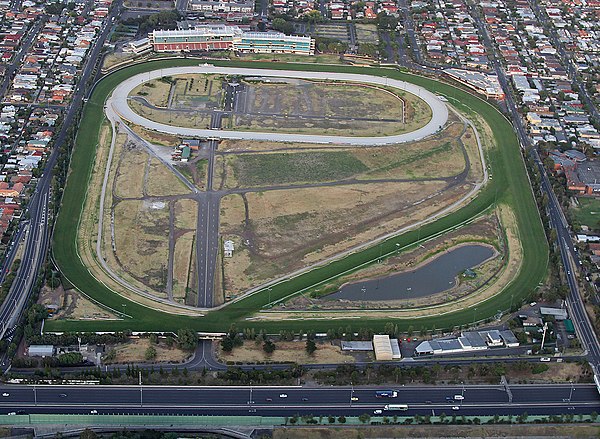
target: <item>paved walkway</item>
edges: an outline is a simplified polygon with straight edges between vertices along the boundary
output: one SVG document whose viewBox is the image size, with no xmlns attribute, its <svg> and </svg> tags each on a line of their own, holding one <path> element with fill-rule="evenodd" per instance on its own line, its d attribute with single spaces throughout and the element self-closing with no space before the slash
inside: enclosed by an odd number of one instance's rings
<svg viewBox="0 0 600 439">
<path fill-rule="evenodd" d="M 107 103 L 124 119 L 141 126 L 157 131 L 174 135 L 193 137 L 213 137 L 227 139 L 240 139 L 284 142 L 329 143 L 355 145 L 383 145 L 417 141 L 436 133 L 444 126 L 448 119 L 448 108 L 436 95 L 419 86 L 403 81 L 382 77 L 369 75 L 327 72 L 313 72 L 278 70 L 220 67 L 205 64 L 197 66 L 166 68 L 136 75 L 122 82 L 115 90 Z M 165 76 L 173 76 L 182 74 L 215 74 L 272 77 L 280 77 L 322 80 L 331 80 L 367 83 L 384 86 L 390 86 L 417 95 L 429 105 L 432 111 L 431 120 L 424 126 L 411 132 L 391 136 L 375 137 L 355 137 L 328 135 L 307 135 L 286 133 L 256 132 L 186 128 L 173 126 L 152 121 L 137 114 L 129 107 L 128 97 L 134 88 L 147 81 Z"/>
</svg>

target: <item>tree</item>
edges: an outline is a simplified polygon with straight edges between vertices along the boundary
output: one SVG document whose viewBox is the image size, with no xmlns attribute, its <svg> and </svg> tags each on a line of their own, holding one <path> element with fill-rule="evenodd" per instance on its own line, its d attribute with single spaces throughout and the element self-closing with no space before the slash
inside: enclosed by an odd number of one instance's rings
<svg viewBox="0 0 600 439">
<path fill-rule="evenodd" d="M 328 415 L 328 423 L 330 424 L 334 424 L 336 420 L 336 418 L 335 417 L 330 415 L 329 417 Z"/>
<path fill-rule="evenodd" d="M 346 419 L 345 416 L 342 415 L 338 417 L 338 422 L 342 424 L 345 424 L 346 423 Z"/>
<path fill-rule="evenodd" d="M 263 349 L 265 353 L 269 354 L 269 355 L 273 353 L 276 348 L 275 344 L 272 341 L 268 340 L 263 344 Z"/>
<path fill-rule="evenodd" d="M 221 347 L 224 352 L 230 352 L 233 350 L 234 344 L 232 339 L 228 337 L 225 337 L 221 342 Z"/>
<path fill-rule="evenodd" d="M 150 346 L 146 349 L 145 354 L 145 359 L 148 361 L 153 360 L 155 359 L 157 355 L 157 351 L 156 350 L 153 346 Z"/>
<path fill-rule="evenodd" d="M 81 432 L 80 437 L 82 439 L 94 439 L 98 438 L 97 434 L 92 430 L 88 428 L 87 428 Z"/>
<path fill-rule="evenodd" d="M 309 355 L 313 355 L 314 353 L 317 349 L 317 347 L 314 341 L 310 339 L 309 338 L 306 342 L 306 348 L 305 346 L 306 351 Z"/>
<path fill-rule="evenodd" d="M 294 25 L 291 23 L 286 21 L 285 19 L 279 17 L 274 19 L 273 18 L 272 25 L 273 29 L 277 30 L 287 35 L 293 34 L 294 30 Z"/>
<path fill-rule="evenodd" d="M 364 424 L 365 424 L 370 421 L 370 415 L 366 413 L 365 413 L 359 416 L 359 418 L 360 422 Z"/>
<path fill-rule="evenodd" d="M 198 345 L 198 336 L 196 332 L 188 328 L 184 329 L 180 329 L 177 334 L 179 347 L 184 350 L 191 351 L 195 349 Z"/>
</svg>

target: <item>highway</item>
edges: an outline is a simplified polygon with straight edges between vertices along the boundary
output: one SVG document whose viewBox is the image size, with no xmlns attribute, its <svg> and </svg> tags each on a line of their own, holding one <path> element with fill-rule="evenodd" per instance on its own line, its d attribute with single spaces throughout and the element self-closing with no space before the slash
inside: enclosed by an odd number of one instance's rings
<svg viewBox="0 0 600 439">
<path fill-rule="evenodd" d="M 0 307 L 0 338 L 13 329 L 19 320 L 29 297 L 41 267 L 45 260 L 47 250 L 49 246 L 50 232 L 48 228 L 48 203 L 51 197 L 52 170 L 56 163 L 59 149 L 64 143 L 75 116 L 80 107 L 86 91 L 86 84 L 93 72 L 102 47 L 109 32 L 111 19 L 118 14 L 120 7 L 117 3 L 108 16 L 102 29 L 92 48 L 76 89 L 71 104 L 65 114 L 64 120 L 54 142 L 54 147 L 48 159 L 45 171 L 38 181 L 35 191 L 30 200 L 27 209 L 30 215 L 29 226 L 24 245 L 24 255 L 13 285 L 6 298 Z M 2 360 L 3 370 L 6 365 L 3 355 Z"/>
<path fill-rule="evenodd" d="M 389 415 L 442 414 L 478 415 L 559 414 L 587 414 L 600 411 L 600 397 L 593 384 L 515 385 L 396 386 L 378 387 L 230 386 L 179 386 L 146 386 L 142 384 L 134 386 L 64 386 L 56 385 L 0 386 L 0 393 L 9 395 L 0 397 L 0 414 L 20 411 L 27 413 L 89 413 L 96 410 L 100 414 L 134 413 L 215 415 L 222 414 L 291 416 L 296 414 L 329 415 L 358 415 L 380 409 Z M 409 410 L 401 412 L 386 412 L 383 407 L 388 404 L 408 404 Z M 376 398 L 375 390 L 397 390 L 397 398 Z M 452 398 L 460 394 L 464 399 Z"/>
<path fill-rule="evenodd" d="M 573 265 L 573 260 L 578 260 L 579 256 L 575 253 L 569 227 L 559 202 L 552 189 L 546 170 L 536 149 L 532 146 L 528 152 L 535 162 L 542 177 L 541 190 L 547 194 L 549 202 L 547 208 L 552 227 L 557 231 L 557 244 L 560 250 L 561 258 L 569 291 L 566 300 L 570 315 L 577 330 L 577 334 L 586 352 L 587 359 L 592 366 L 597 377 L 600 370 L 600 346 L 592 323 L 585 309 L 585 305 L 578 287 L 577 271 L 581 268 Z M 518 137 L 524 147 L 530 146 L 531 142 L 520 115 L 517 109 L 510 85 L 495 53 L 495 48 L 477 8 L 470 6 L 470 10 L 475 20 L 490 54 L 490 58 L 506 97 L 506 104 Z M 540 16 L 539 7 L 534 2 L 534 7 Z M 570 61 L 567 60 L 570 70 L 572 69 Z"/>
<path fill-rule="evenodd" d="M 266 140 L 270 141 L 316 143 L 330 143 L 366 146 L 392 144 L 416 141 L 437 133 L 444 126 L 448 119 L 448 108 L 436 95 L 419 86 L 403 81 L 382 77 L 368 75 L 326 72 L 305 72 L 278 70 L 220 67 L 205 64 L 197 66 L 167 68 L 139 74 L 127 79 L 117 86 L 109 99 L 109 103 L 117 114 L 127 121 L 160 132 L 182 136 L 201 137 L 215 137 L 229 139 Z M 129 106 L 128 97 L 131 91 L 140 84 L 156 78 L 190 73 L 234 75 L 266 77 L 282 77 L 304 79 L 330 80 L 360 82 L 393 87 L 406 91 L 418 96 L 428 104 L 432 111 L 431 120 L 424 126 L 411 132 L 389 136 L 373 137 L 358 137 L 327 135 L 316 135 L 225 130 L 217 129 L 183 128 L 151 121 L 134 112 Z"/>
</svg>

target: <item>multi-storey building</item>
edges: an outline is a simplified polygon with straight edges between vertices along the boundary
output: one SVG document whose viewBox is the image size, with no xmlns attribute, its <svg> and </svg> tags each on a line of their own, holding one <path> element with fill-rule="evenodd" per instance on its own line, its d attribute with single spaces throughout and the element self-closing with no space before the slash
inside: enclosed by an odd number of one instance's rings
<svg viewBox="0 0 600 439">
<path fill-rule="evenodd" d="M 149 36 L 154 50 L 158 52 L 230 50 L 245 53 L 287 53 L 313 55 L 315 48 L 314 38 L 298 36 L 289 36 L 282 33 L 272 32 L 244 32 L 238 26 L 215 25 L 201 25 L 192 29 L 180 30 L 153 31 Z"/>
</svg>

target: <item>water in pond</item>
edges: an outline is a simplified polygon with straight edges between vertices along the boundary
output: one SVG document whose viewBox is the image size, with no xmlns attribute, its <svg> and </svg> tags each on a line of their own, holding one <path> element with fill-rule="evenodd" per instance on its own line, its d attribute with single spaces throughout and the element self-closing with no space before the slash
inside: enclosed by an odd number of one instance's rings
<svg viewBox="0 0 600 439">
<path fill-rule="evenodd" d="M 467 269 L 477 266 L 491 257 L 495 254 L 495 250 L 490 246 L 474 244 L 459 247 L 441 255 L 430 262 L 416 269 L 381 278 L 362 281 L 345 285 L 338 291 L 325 297 L 329 300 L 343 299 L 347 300 L 368 301 L 399 300 L 419 298 L 436 294 L 452 288 L 456 285 L 456 277 Z"/>
</svg>

